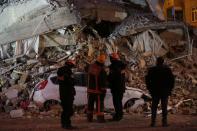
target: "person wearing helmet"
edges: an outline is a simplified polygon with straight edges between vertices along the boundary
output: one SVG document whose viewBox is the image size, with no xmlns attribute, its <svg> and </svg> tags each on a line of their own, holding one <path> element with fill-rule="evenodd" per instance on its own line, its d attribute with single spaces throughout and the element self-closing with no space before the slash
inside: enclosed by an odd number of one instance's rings
<svg viewBox="0 0 197 131">
<path fill-rule="evenodd" d="M 168 126 L 167 121 L 167 111 L 168 97 L 171 93 L 171 92 L 174 87 L 174 83 L 175 79 L 173 74 L 171 70 L 168 66 L 163 64 L 164 63 L 164 59 L 162 57 L 158 57 L 156 62 L 156 66 L 154 66 L 148 69 L 148 72 L 146 76 L 145 75 L 145 80 L 147 88 L 152 97 L 152 105 L 151 109 L 152 111 L 151 122 L 151 126 L 153 127 L 155 126 L 157 110 L 158 105 L 160 100 L 161 100 L 162 112 L 162 126 Z"/>
<path fill-rule="evenodd" d="M 105 64 L 106 56 L 102 54 L 100 55 L 99 55 L 95 63 L 91 64 L 88 69 L 88 87 L 87 91 L 88 99 L 87 116 L 87 120 L 92 123 L 93 119 L 94 103 L 96 103 L 96 109 L 97 121 L 100 122 L 105 122 L 104 115 L 104 101 L 106 90 L 106 82 L 107 75 L 105 69 L 104 62 Z"/>
<path fill-rule="evenodd" d="M 112 95 L 113 99 L 113 103 L 115 110 L 115 114 L 113 115 L 113 119 L 114 121 L 118 121 L 122 119 L 123 115 L 123 110 L 122 101 L 123 95 L 125 91 L 125 74 L 126 64 L 121 61 L 118 54 L 116 53 L 112 53 L 110 56 L 111 65 L 109 67 L 109 76 L 108 74 L 109 87 L 111 90 Z"/>
<path fill-rule="evenodd" d="M 59 85 L 59 89 L 61 104 L 63 110 L 61 116 L 61 122 L 62 128 L 67 129 L 71 129 L 75 128 L 71 125 L 71 121 L 70 119 L 73 114 L 73 103 L 75 94 L 76 94 L 74 86 L 74 78 L 71 76 L 73 76 L 72 69 L 75 65 L 75 61 L 71 60 L 67 60 L 65 63 L 65 65 L 63 67 L 59 68 L 57 72 Z"/>
</svg>

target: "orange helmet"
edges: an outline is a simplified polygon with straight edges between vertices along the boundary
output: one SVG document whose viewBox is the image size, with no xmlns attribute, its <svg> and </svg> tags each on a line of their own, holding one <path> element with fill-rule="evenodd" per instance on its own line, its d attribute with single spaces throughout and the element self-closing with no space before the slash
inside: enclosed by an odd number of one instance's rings
<svg viewBox="0 0 197 131">
<path fill-rule="evenodd" d="M 120 59 L 119 55 L 116 53 L 112 53 L 111 56 L 111 58 L 118 60 Z"/>
<path fill-rule="evenodd" d="M 75 60 L 68 59 L 65 63 L 65 64 L 74 65 L 76 64 Z"/>
<path fill-rule="evenodd" d="M 105 54 L 102 54 L 97 57 L 97 61 L 101 63 L 105 63 L 106 58 Z"/>
</svg>

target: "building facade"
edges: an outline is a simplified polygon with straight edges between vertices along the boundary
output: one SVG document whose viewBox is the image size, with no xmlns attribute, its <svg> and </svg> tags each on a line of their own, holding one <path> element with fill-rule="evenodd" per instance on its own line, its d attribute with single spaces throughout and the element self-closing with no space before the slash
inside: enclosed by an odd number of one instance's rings
<svg viewBox="0 0 197 131">
<path fill-rule="evenodd" d="M 163 9 L 165 17 L 168 20 L 178 20 L 183 21 L 190 25 L 194 27 L 197 27 L 197 0 L 166 0 L 162 0 L 163 2 Z"/>
</svg>

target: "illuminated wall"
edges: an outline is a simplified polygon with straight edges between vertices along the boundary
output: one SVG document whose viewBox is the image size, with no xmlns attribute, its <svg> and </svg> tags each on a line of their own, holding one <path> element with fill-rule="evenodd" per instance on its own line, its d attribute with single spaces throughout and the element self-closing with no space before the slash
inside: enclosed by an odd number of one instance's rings
<svg viewBox="0 0 197 131">
<path fill-rule="evenodd" d="M 197 27 L 197 0 L 165 0 L 165 2 L 163 6 L 163 9 L 164 15 L 167 21 L 168 19 L 169 21 L 169 17 L 173 17 L 174 16 L 169 16 L 169 13 L 172 13 L 172 15 L 174 14 L 173 11 L 174 10 L 177 12 L 182 12 L 183 16 L 183 18 L 184 22 L 185 22 L 190 25 Z M 175 13 L 175 17 L 177 15 L 179 15 Z"/>
</svg>

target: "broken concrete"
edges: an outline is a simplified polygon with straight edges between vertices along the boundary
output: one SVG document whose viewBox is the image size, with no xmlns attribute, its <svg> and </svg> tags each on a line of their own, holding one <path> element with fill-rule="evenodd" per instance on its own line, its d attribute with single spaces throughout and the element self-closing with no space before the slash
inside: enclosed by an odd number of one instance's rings
<svg viewBox="0 0 197 131">
<path fill-rule="evenodd" d="M 25 112 L 21 109 L 17 109 L 19 110 L 12 110 L 10 113 L 11 118 L 16 118 L 23 117 L 24 113 Z"/>
<path fill-rule="evenodd" d="M 14 15 L 14 20 L 10 21 L 12 22 L 0 30 L 0 45 L 12 42 L 19 40 L 26 39 L 32 37 L 36 35 L 42 34 L 58 28 L 78 23 L 78 16 L 75 11 L 71 12 L 68 6 L 62 7 L 54 7 L 54 9 L 50 7 L 50 5 L 47 1 L 31 0 L 26 3 L 20 4 L 15 7 L 9 7 L 11 6 L 6 7 L 2 13 L 1 12 L 0 17 L 3 17 L 8 15 L 8 17 L 5 17 L 4 22 L 1 23 L 3 27 L 4 24 L 7 24 L 10 18 L 8 14 L 12 14 L 8 12 L 10 11 L 8 10 L 16 10 L 13 12 L 19 12 L 19 14 Z M 32 2 L 36 3 L 37 6 L 33 7 L 35 8 L 30 8 L 32 4 L 33 6 Z M 20 12 L 22 12 L 19 10 L 27 11 L 23 14 L 21 14 Z M 28 7 L 28 10 L 23 9 Z M 15 32 L 17 29 L 17 33 Z"/>
</svg>

